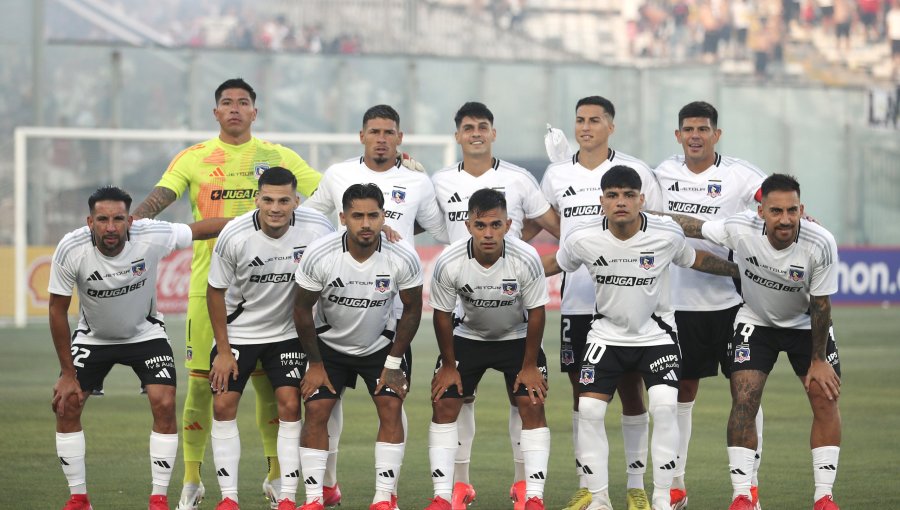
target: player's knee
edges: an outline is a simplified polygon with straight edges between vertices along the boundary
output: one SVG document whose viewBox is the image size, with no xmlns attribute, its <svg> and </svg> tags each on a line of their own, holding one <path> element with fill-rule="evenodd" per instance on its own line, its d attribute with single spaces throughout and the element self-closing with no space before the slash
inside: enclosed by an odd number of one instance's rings
<svg viewBox="0 0 900 510">
<path fill-rule="evenodd" d="M 810 386 L 808 396 L 814 416 L 818 418 L 821 417 L 827 417 L 837 413 L 838 405 L 838 398 L 836 397 L 832 400 L 830 400 L 823 389 L 814 382 Z"/>
<path fill-rule="evenodd" d="M 442 398 L 432 404 L 433 408 L 432 422 L 440 424 L 452 423 L 457 420 L 462 403 L 460 399 L 450 398 Z"/>
<path fill-rule="evenodd" d="M 305 404 L 305 414 L 304 427 L 326 427 L 333 407 L 332 402 L 328 402 L 326 398 L 321 400 L 307 401 Z"/>
<path fill-rule="evenodd" d="M 533 405 L 529 403 L 528 405 L 519 407 L 519 414 L 521 418 L 523 429 L 533 429 L 547 426 L 543 404 Z"/>
<path fill-rule="evenodd" d="M 648 390 L 649 400 L 649 414 L 653 417 L 654 423 L 659 423 L 663 420 L 668 421 L 675 421 L 677 413 L 677 401 L 678 389 L 664 385 L 655 385 Z"/>
<path fill-rule="evenodd" d="M 579 402 L 579 412 L 581 419 L 590 420 L 603 421 L 605 417 L 607 406 L 602 400 L 589 397 L 580 397 Z"/>
<path fill-rule="evenodd" d="M 279 399 L 278 406 L 278 415 L 280 420 L 285 421 L 297 421 L 300 416 L 300 403 L 299 398 L 295 399 Z"/>
</svg>

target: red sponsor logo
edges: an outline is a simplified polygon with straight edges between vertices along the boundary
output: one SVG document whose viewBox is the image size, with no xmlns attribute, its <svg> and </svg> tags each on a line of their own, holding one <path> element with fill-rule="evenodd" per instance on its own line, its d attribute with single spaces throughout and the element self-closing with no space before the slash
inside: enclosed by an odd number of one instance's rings
<svg viewBox="0 0 900 510">
<path fill-rule="evenodd" d="M 158 310 L 163 313 L 183 313 L 187 312 L 187 306 L 190 284 L 192 253 L 192 249 L 188 248 L 173 252 L 160 262 L 157 284 L 157 302 Z"/>
</svg>

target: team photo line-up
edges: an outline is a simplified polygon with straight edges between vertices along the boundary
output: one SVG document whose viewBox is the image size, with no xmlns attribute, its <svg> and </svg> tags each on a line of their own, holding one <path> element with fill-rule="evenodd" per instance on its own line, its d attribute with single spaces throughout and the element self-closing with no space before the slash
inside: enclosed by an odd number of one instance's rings
<svg viewBox="0 0 900 510">
<path fill-rule="evenodd" d="M 575 154 L 560 130 L 551 130 L 544 139 L 551 162 L 539 183 L 527 170 L 493 156 L 494 115 L 483 103 L 466 102 L 453 117 L 463 160 L 429 176 L 418 162 L 398 150 L 403 138 L 398 112 L 385 104 L 364 113 L 359 137 L 365 153 L 317 172 L 292 150 L 254 137 L 250 131 L 257 114 L 254 89 L 240 78 L 224 81 L 214 93 L 219 135 L 177 153 L 153 190 L 135 208 L 127 191 L 109 185 L 89 196 L 87 224 L 62 237 L 52 258 L 48 322 L 61 370 L 53 389 L 57 454 L 71 494 L 63 510 L 89 510 L 81 413 L 114 364 L 130 365 L 148 397 L 153 419 L 149 445 L 152 486 L 148 510 L 169 510 L 167 495 L 181 435 L 184 476 L 177 510 L 198 509 L 207 492 L 201 480 L 201 464 L 209 441 L 220 492 L 216 510 L 239 509 L 237 473 L 242 449 L 235 414 L 248 381 L 256 393 L 256 418 L 269 468 L 262 485 L 272 510 L 318 510 L 342 503 L 336 460 L 343 422 L 342 394 L 362 379 L 373 402 L 378 426 L 374 460 L 375 488 L 370 510 L 398 509 L 397 487 L 409 426 L 403 403 L 410 389 L 411 343 L 421 323 L 424 278 L 430 278 L 429 302 L 439 353 L 431 380 L 428 447 L 433 493 L 428 502 L 404 502 L 430 510 L 463 510 L 477 498 L 468 470 L 474 436 L 476 388 L 488 368 L 503 372 L 509 401 L 509 431 L 517 480 L 509 490 L 514 510 L 561 508 L 543 501 L 551 439 L 544 408 L 550 367 L 542 347 L 549 276 L 563 273 L 559 365 L 571 383 L 572 435 L 579 486 L 563 510 L 612 510 L 605 415 L 614 393 L 619 392 L 627 481 L 625 504 L 629 510 L 678 510 L 689 505 L 685 478 L 694 404 L 701 379 L 723 373 L 730 381 L 732 405 L 727 425 L 728 470 L 733 489 L 729 510 L 761 509 L 758 479 L 763 434 L 762 392 L 780 351 L 784 351 L 807 394 L 813 414 L 810 441 L 814 478 L 813 510 L 838 510 L 832 496 L 840 449 L 840 365 L 832 328 L 830 296 L 837 291 L 837 249 L 833 235 L 805 215 L 798 181 L 786 174 L 767 175 L 752 164 L 716 153 L 718 112 L 708 102 L 690 102 L 679 111 L 675 136 L 684 149 L 655 168 L 610 147 L 616 108 L 602 96 L 587 96 L 575 104 Z M 176 361 L 155 301 L 159 262 L 176 249 L 194 246 L 186 328 L 187 390 L 180 424 L 176 412 Z M 424 231 L 446 245 L 427 276 L 412 242 Z M 153 219 L 186 193 L 196 222 L 188 225 Z M 542 230 L 560 240 L 557 252 L 541 255 L 527 242 Z M 80 316 L 73 331 L 67 317 L 76 288 Z M 653 487 L 643 487 L 649 454 Z"/>
</svg>

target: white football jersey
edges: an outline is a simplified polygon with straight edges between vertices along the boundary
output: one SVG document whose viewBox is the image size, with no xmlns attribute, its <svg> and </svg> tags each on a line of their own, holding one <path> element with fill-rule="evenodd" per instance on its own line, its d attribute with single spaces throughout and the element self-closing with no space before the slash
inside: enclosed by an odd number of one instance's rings
<svg viewBox="0 0 900 510">
<path fill-rule="evenodd" d="M 837 293 L 838 256 L 836 243 L 831 233 L 821 226 L 802 219 L 798 236 L 792 245 L 782 250 L 776 250 L 767 239 L 764 221 L 754 212 L 746 211 L 725 219 L 704 223 L 702 230 L 705 238 L 733 250 L 741 275 L 741 284 L 744 303 L 737 315 L 736 322 L 779 328 L 811 329 L 809 310 L 810 296 L 825 296 Z"/>
<path fill-rule="evenodd" d="M 133 221 L 123 251 L 114 257 L 103 256 L 95 247 L 90 229 L 86 226 L 69 233 L 59 243 L 53 256 L 48 289 L 50 293 L 63 296 L 72 296 L 74 287 L 78 289 L 80 312 L 78 325 L 73 335 L 73 342 L 92 345 L 127 344 L 168 337 L 164 328 L 163 316 L 157 309 L 156 285 L 160 261 L 175 250 L 191 247 L 192 235 L 190 226 L 147 219 Z"/>
<path fill-rule="evenodd" d="M 470 236 L 464 222 L 468 217 L 468 202 L 471 195 L 479 189 L 490 188 L 504 193 L 507 203 L 507 214 L 512 223 L 507 236 L 521 238 L 524 218 L 533 219 L 544 214 L 550 207 L 540 191 L 537 181 L 527 170 L 494 157 L 492 168 L 477 178 L 464 170 L 462 162 L 445 168 L 435 173 L 432 177 L 437 202 L 446 222 L 450 243 Z"/>
<path fill-rule="evenodd" d="M 381 189 L 384 195 L 385 222 L 410 243 L 414 243 L 414 227 L 415 221 L 440 242 L 448 242 L 446 229 L 441 212 L 437 206 L 433 185 L 425 173 L 412 171 L 402 166 L 399 158 L 395 166 L 385 171 L 374 171 L 365 164 L 363 157 L 357 157 L 330 166 L 324 174 L 315 193 L 302 204 L 333 218 L 343 210 L 342 197 L 347 188 L 354 184 L 374 183 Z"/>
<path fill-rule="evenodd" d="M 756 208 L 756 194 L 766 176 L 761 170 L 745 161 L 716 154 L 715 163 L 697 175 L 684 164 L 684 155 L 676 155 L 662 162 L 655 170 L 664 197 L 664 212 L 684 214 L 706 221 L 723 219 L 740 212 Z M 731 278 L 675 267 L 672 273 L 673 302 L 677 311 L 709 311 L 730 308 L 742 302 Z M 729 259 L 729 250 L 705 240 L 687 239 L 695 249 L 708 251 L 724 259 Z"/>
<path fill-rule="evenodd" d="M 640 230 L 631 238 L 624 241 L 617 239 L 608 229 L 608 219 L 604 217 L 587 222 L 571 230 L 555 256 L 562 270 L 572 272 L 582 264 L 587 267 L 595 287 L 595 307 L 594 318 L 587 340 L 612 345 L 639 347 L 674 343 L 669 333 L 675 330 L 674 313 L 669 294 L 669 263 L 687 267 L 693 265 L 696 255 L 694 249 L 686 242 L 682 228 L 670 218 L 640 213 Z"/>
<path fill-rule="evenodd" d="M 208 282 L 214 288 L 227 289 L 225 295 L 229 343 L 237 345 L 271 343 L 297 338 L 297 332 L 293 320 L 293 307 L 295 295 L 294 274 L 307 246 L 317 239 L 335 231 L 325 215 L 308 208 L 297 208 L 287 231 L 276 240 L 263 233 L 259 218 L 259 210 L 250 211 L 229 222 L 218 237 L 211 259 Z"/>
<path fill-rule="evenodd" d="M 599 201 L 601 196 L 600 179 L 613 166 L 623 165 L 634 169 L 641 177 L 646 210 L 661 210 L 662 206 L 661 192 L 654 174 L 643 161 L 625 154 L 609 149 L 607 158 L 598 168 L 590 169 L 580 165 L 578 152 L 568 160 L 549 165 L 540 184 L 543 195 L 560 216 L 560 235 L 562 239 L 576 226 L 603 215 Z M 577 315 L 592 314 L 594 310 L 595 289 L 587 269 L 583 266 L 572 273 L 564 273 L 562 289 L 561 312 L 566 315 Z"/>
<path fill-rule="evenodd" d="M 445 248 L 435 262 L 430 293 L 430 303 L 433 308 L 447 312 L 454 312 L 458 295 L 461 305 L 458 318 L 460 322 L 453 331 L 455 335 L 474 340 L 495 341 L 525 338 L 527 329 L 527 310 L 545 305 L 549 300 L 546 280 L 539 255 L 531 245 L 514 237 L 506 236 L 502 256 L 489 268 L 483 267 L 475 258 L 472 238 L 460 240 Z"/>
<path fill-rule="evenodd" d="M 374 353 L 386 346 L 394 337 L 396 319 L 392 309 L 393 298 L 399 291 L 421 286 L 423 282 L 421 263 L 412 245 L 405 241 L 390 243 L 381 236 L 377 251 L 363 263 L 357 262 L 348 251 L 346 232 L 338 232 L 321 238 L 308 247 L 296 271 L 296 283 L 307 290 L 321 293 L 316 310 L 315 323 L 319 338 L 330 347 L 347 355 L 364 356 Z"/>
</svg>

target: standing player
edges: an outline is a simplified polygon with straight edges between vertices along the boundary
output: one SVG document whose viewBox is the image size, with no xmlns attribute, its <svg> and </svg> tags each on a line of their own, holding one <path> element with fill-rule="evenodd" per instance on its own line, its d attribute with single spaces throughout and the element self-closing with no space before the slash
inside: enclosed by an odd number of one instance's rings
<svg viewBox="0 0 900 510">
<path fill-rule="evenodd" d="M 492 145 L 496 138 L 493 113 L 483 104 L 478 102 L 466 102 L 457 112 L 454 119 L 456 127 L 455 137 L 463 153 L 463 161 L 439 171 L 432 176 L 438 204 L 445 216 L 450 243 L 469 237 L 465 222 L 468 217 L 468 200 L 475 191 L 484 188 L 496 189 L 505 195 L 510 221 L 509 234 L 513 237 L 522 238 L 525 219 L 529 219 L 559 238 L 559 218 L 541 194 L 537 181 L 527 170 L 494 157 L 492 153 Z M 469 466 L 475 431 L 474 396 L 465 399 L 457 421 L 460 445 L 456 454 L 454 494 L 451 503 L 454 510 L 463 510 L 476 496 L 469 478 Z M 524 506 L 524 462 L 518 443 L 522 425 L 515 402 L 510 394 L 509 432 L 514 455 L 516 483 L 511 490 L 511 496 Z"/>
<path fill-rule="evenodd" d="M 251 127 L 257 116 L 255 104 L 256 94 L 250 85 L 238 78 L 225 81 L 216 89 L 214 115 L 220 126 L 219 136 L 185 149 L 174 158 L 155 188 L 135 210 L 135 217 L 154 218 L 188 189 L 194 219 L 238 216 L 255 208 L 254 199 L 257 189 L 257 179 L 267 169 L 274 166 L 286 167 L 297 177 L 299 193 L 310 197 L 322 177 L 292 150 L 252 137 Z M 209 357 L 213 344 L 213 334 L 209 319 L 206 300 L 207 278 L 214 240 L 194 243 L 186 332 L 186 366 L 189 370 L 187 393 L 182 418 L 183 431 L 184 483 L 178 510 L 196 510 L 204 494 L 200 471 L 212 420 L 212 396 L 208 386 Z M 256 392 L 256 417 L 269 467 L 263 488 L 270 500 L 272 508 L 276 508 L 280 473 L 277 457 L 278 412 L 272 387 L 264 372 L 259 370 L 250 377 Z"/>
<path fill-rule="evenodd" d="M 720 155 L 714 150 L 722 131 L 717 127 L 718 117 L 717 110 L 705 101 L 688 103 L 679 111 L 676 138 L 683 148 L 683 155 L 676 155 L 662 162 L 655 171 L 661 187 L 664 200 L 663 212 L 684 214 L 703 220 L 722 219 L 755 206 L 760 185 L 766 176 L 762 171 L 745 161 Z M 672 271 L 672 298 L 683 361 L 678 400 L 679 448 L 672 493 L 673 510 L 684 508 L 688 501 L 685 483 L 685 470 L 692 427 L 692 411 L 699 387 L 700 378 L 715 377 L 720 364 L 724 375 L 729 376 L 728 346 L 733 334 L 734 317 L 743 302 L 732 279 L 674 267 Z M 759 448 L 753 474 L 752 498 L 754 505 L 758 504 L 757 475 L 762 447 L 762 410 L 757 421 Z M 728 249 L 708 241 L 689 239 L 689 243 L 696 249 L 703 249 L 724 258 L 731 258 Z"/>
<path fill-rule="evenodd" d="M 384 220 L 384 195 L 375 184 L 353 184 L 343 193 L 340 220 L 347 230 L 326 236 L 309 246 L 296 272 L 296 280 L 299 287 L 293 315 L 308 360 L 306 372 L 301 384 L 301 395 L 305 401 L 306 418 L 301 436 L 301 466 L 306 488 L 306 502 L 302 510 L 322 510 L 323 482 L 329 447 L 327 421 L 348 380 L 362 376 L 378 411 L 379 427 L 375 451 L 375 495 L 369 510 L 391 510 L 397 508 L 393 493 L 404 455 L 406 433 L 402 418 L 402 402 L 408 390 L 408 364 L 405 354 L 417 330 L 421 316 L 422 269 L 416 251 L 407 242 L 389 243 L 380 235 Z M 400 295 L 404 310 L 398 320 L 393 311 L 393 296 Z"/>
<path fill-rule="evenodd" d="M 644 207 L 648 210 L 657 210 L 663 206 L 659 186 L 650 168 L 640 160 L 609 148 L 609 138 L 614 131 L 615 107 L 608 99 L 598 96 L 590 96 L 581 99 L 576 103 L 575 134 L 580 150 L 568 159 L 548 166 L 541 183 L 543 194 L 560 217 L 561 243 L 573 228 L 601 217 L 603 213 L 600 204 L 600 178 L 613 166 L 623 165 L 636 170 L 643 184 L 642 191 L 645 197 Z M 572 423 L 576 470 L 580 480 L 579 489 L 568 502 L 565 510 L 581 510 L 590 503 L 590 493 L 586 487 L 585 475 L 581 466 L 578 439 L 579 366 L 593 318 L 595 294 L 594 284 L 586 267 L 580 266 L 573 273 L 563 273 L 560 334 L 561 343 L 560 360 L 561 370 L 567 373 L 572 387 L 573 401 Z M 643 402 L 643 383 L 639 372 L 624 374 L 617 388 L 623 405 L 622 428 L 625 448 L 627 483 L 627 504 L 629 510 L 649 510 L 649 502 L 644 489 L 644 474 L 646 469 L 649 417 Z"/>
<path fill-rule="evenodd" d="M 786 352 L 796 374 L 804 385 L 813 413 L 810 441 L 815 485 L 814 510 L 839 510 L 831 496 L 836 475 L 840 448 L 841 424 L 838 402 L 840 391 L 840 364 L 832 327 L 830 295 L 837 291 L 838 260 L 836 243 L 831 233 L 815 223 L 802 219 L 804 208 L 800 200 L 800 184 L 791 176 L 776 173 L 762 181 L 761 200 L 756 213 L 746 211 L 721 220 L 707 222 L 681 215 L 674 216 L 687 235 L 712 241 L 733 250 L 739 267 L 744 301 L 737 314 L 733 337 L 734 351 L 731 377 L 732 407 L 728 424 L 728 455 L 734 498 L 729 510 L 750 510 L 754 508 L 750 492 L 757 437 L 754 420 L 768 375 L 781 351 Z"/>
<path fill-rule="evenodd" d="M 524 458 L 524 468 L 527 476 L 524 509 L 529 510 L 544 510 L 543 492 L 550 449 L 550 433 L 544 413 L 544 401 L 547 390 L 547 362 L 541 347 L 545 318 L 544 307 L 549 298 L 540 258 L 534 248 L 519 239 L 505 236 L 511 224 L 506 212 L 506 201 L 502 193 L 491 189 L 480 189 L 469 198 L 468 218 L 465 223 L 471 235 L 448 246 L 435 262 L 431 290 L 435 333 L 441 351 L 432 383 L 433 415 L 429 433 L 429 455 L 435 496 L 425 510 L 450 510 L 455 454 L 458 447 L 457 417 L 463 404 L 461 398 L 474 395 L 475 388 L 486 371 L 492 368 L 503 372 L 509 394 L 514 395 L 523 427 L 518 439 Z M 455 325 L 452 315 L 459 296 L 463 319 Z"/>
<path fill-rule="evenodd" d="M 684 234 L 673 222 L 640 212 L 644 202 L 640 178 L 635 170 L 625 166 L 614 166 L 601 177 L 601 203 L 606 215 L 576 227 L 568 233 L 555 257 L 545 256 L 544 261 L 548 276 L 564 270 L 572 272 L 582 265 L 587 266 L 595 286 L 595 304 L 594 317 L 581 365 L 578 434 L 583 470 L 591 497 L 590 510 L 612 508 L 608 493 L 608 446 L 604 423 L 607 406 L 623 373 L 634 371 L 641 373 L 648 388 L 650 413 L 653 418 L 654 430 L 650 447 L 653 464 L 654 492 L 652 498 L 652 510 L 669 510 L 672 472 L 677 462 L 676 449 L 678 438 L 676 418 L 677 387 L 680 373 L 680 355 L 673 323 L 673 310 L 669 301 L 668 270 L 670 263 L 718 274 L 736 274 L 736 265 L 703 251 L 696 252 L 685 240 Z"/>
<path fill-rule="evenodd" d="M 146 390 L 153 417 L 150 445 L 152 492 L 149 501 L 149 510 L 168 510 L 167 490 L 178 446 L 175 407 L 176 374 L 173 355 L 160 313 L 156 310 L 156 284 L 160 260 L 175 250 L 188 247 L 193 239 L 207 239 L 215 236 L 227 220 L 220 219 L 186 225 L 146 220 L 133 221 L 129 213 L 132 198 L 119 188 L 105 187 L 93 192 L 88 201 L 90 212 L 86 226 L 71 232 L 60 241 L 52 260 L 49 289 L 50 294 L 49 315 L 51 334 L 60 364 L 60 375 L 53 389 L 52 407 L 56 415 L 56 450 L 72 495 L 63 510 L 91 510 L 86 487 L 85 438 L 81 422 L 85 401 L 94 389 L 99 388 L 114 364 L 130 365 Z M 72 336 L 68 321 L 68 312 L 74 288 L 78 289 L 80 314 L 78 327 Z"/>
<path fill-rule="evenodd" d="M 314 195 L 304 203 L 304 207 L 310 207 L 326 215 L 332 215 L 341 210 L 343 193 L 352 184 L 374 183 L 384 192 L 385 213 L 385 223 L 411 244 L 416 233 L 426 230 L 441 242 L 447 242 L 446 227 L 436 202 L 433 185 L 425 172 L 411 170 L 403 165 L 404 159 L 398 150 L 403 138 L 399 114 L 390 105 L 377 105 L 368 109 L 363 116 L 359 139 L 364 146 L 364 155 L 333 165 L 327 169 Z M 325 506 L 339 505 L 342 497 L 336 478 L 337 455 L 343 422 L 342 401 L 338 398 L 329 425 L 329 458 L 323 483 Z M 402 310 L 402 304 L 398 299 L 393 307 L 398 318 Z M 406 423 L 405 410 L 402 417 Z"/>
<path fill-rule="evenodd" d="M 292 317 L 292 308 L 295 295 L 294 272 L 307 245 L 335 230 L 326 217 L 314 211 L 297 207 L 296 177 L 283 167 L 271 167 L 259 177 L 256 201 L 258 209 L 235 218 L 222 232 L 216 244 L 210 266 L 207 300 L 216 345 L 211 354 L 210 384 L 213 390 L 214 418 L 211 435 L 215 467 L 223 498 L 216 510 L 238 509 L 238 469 L 241 450 L 236 417 L 240 396 L 259 360 L 275 390 L 279 419 L 277 447 L 281 476 L 278 510 L 294 510 L 299 472 L 300 403 L 299 382 L 304 357 Z"/>
</svg>

